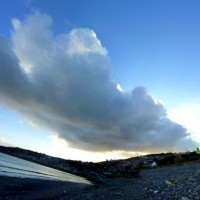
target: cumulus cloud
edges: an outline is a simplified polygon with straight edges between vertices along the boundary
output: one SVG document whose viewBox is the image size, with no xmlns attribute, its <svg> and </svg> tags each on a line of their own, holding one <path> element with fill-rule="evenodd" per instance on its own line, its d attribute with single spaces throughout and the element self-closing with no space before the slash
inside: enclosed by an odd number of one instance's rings
<svg viewBox="0 0 200 200">
<path fill-rule="evenodd" d="M 188 138 L 187 130 L 183 127 L 167 118 L 166 112 L 162 104 L 151 96 L 144 87 L 135 87 L 132 92 L 125 92 L 118 83 L 113 82 L 110 75 L 111 67 L 106 48 L 102 46 L 100 41 L 93 30 L 86 28 L 76 28 L 67 33 L 56 35 L 51 31 L 52 18 L 45 14 L 36 13 L 30 16 L 23 21 L 14 18 L 12 22 L 13 26 L 12 39 L 13 40 L 9 41 L 0 36 L 0 101 L 11 108 L 28 117 L 32 121 L 40 126 L 48 128 L 58 133 L 60 138 L 66 140 L 69 145 L 76 148 L 91 151 L 107 151 L 118 150 L 148 152 L 165 151 L 169 149 L 179 150 L 180 145 L 176 146 L 182 139 L 187 141 L 191 144 L 190 148 L 194 148 L 195 142 Z"/>
</svg>

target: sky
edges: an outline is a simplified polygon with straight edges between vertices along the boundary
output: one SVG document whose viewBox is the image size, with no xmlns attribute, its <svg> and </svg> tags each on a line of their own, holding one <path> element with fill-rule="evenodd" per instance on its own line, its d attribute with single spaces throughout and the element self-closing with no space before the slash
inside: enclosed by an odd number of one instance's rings
<svg viewBox="0 0 200 200">
<path fill-rule="evenodd" d="M 95 161 L 123 158 L 151 153 L 191 151 L 198 147 L 200 142 L 200 91 L 199 87 L 200 61 L 200 2 L 196 0 L 187 1 L 183 0 L 154 1 L 144 0 L 107 1 L 103 0 L 56 0 L 2 0 L 0 10 L 0 137 L 0 144 L 7 146 L 16 146 L 63 158 L 87 161 Z"/>
</svg>

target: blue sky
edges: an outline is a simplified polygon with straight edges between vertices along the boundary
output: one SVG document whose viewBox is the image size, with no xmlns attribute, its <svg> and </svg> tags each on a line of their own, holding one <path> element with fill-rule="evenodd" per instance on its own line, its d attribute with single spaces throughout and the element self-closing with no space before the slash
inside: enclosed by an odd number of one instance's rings
<svg viewBox="0 0 200 200">
<path fill-rule="evenodd" d="M 199 8 L 200 4 L 199 1 L 168 1 L 164 2 L 158 1 L 126 1 L 123 3 L 112 1 L 107 2 L 101 1 L 93 1 L 87 0 L 83 2 L 79 1 L 64 1 L 62 0 L 58 2 L 45 0 L 41 1 L 27 1 L 21 0 L 17 1 L 10 0 L 2 2 L 2 10 L 0 15 L 2 30 L 1 34 L 10 37 L 11 26 L 10 22 L 12 18 L 17 18 L 22 19 L 27 15 L 35 11 L 39 11 L 49 14 L 53 19 L 53 29 L 54 33 L 67 31 L 75 27 L 87 27 L 94 30 L 104 46 L 108 49 L 113 67 L 112 73 L 113 79 L 117 80 L 127 90 L 132 90 L 134 86 L 143 85 L 149 89 L 156 97 L 164 101 L 170 101 L 170 104 L 177 103 L 174 97 L 178 89 L 180 98 L 188 100 L 191 96 L 198 95 L 199 89 L 198 71 L 200 59 L 199 55 L 200 49 L 200 38 L 199 40 L 200 30 L 199 23 L 200 19 Z M 163 88 L 167 90 L 165 96 L 163 93 Z M 159 96 L 161 92 L 163 96 Z"/>
<path fill-rule="evenodd" d="M 120 84 L 124 92 L 130 93 L 135 88 L 139 86 L 144 86 L 154 99 L 159 100 L 163 105 L 170 119 L 182 125 L 189 130 L 195 140 L 199 139 L 199 132 L 198 122 L 200 119 L 199 87 L 200 81 L 199 77 L 200 49 L 200 14 L 199 10 L 200 4 L 199 0 L 185 1 L 157 1 L 149 1 L 145 0 L 139 1 L 130 0 L 123 1 L 93 1 L 89 0 L 81 1 L 66 1 L 62 0 L 58 1 L 38 0 L 9 0 L 1 2 L 0 15 L 1 35 L 11 41 L 11 33 L 13 29 L 11 21 L 14 17 L 22 22 L 29 16 L 35 13 L 46 14 L 52 18 L 53 22 L 51 26 L 51 30 L 54 37 L 63 33 L 69 33 L 72 29 L 87 28 L 94 31 L 102 45 L 108 52 L 107 56 L 111 65 L 110 77 L 111 81 Z M 50 127 L 35 122 L 32 116 L 25 114 L 18 109 L 2 100 L 0 116 L 1 120 L 0 137 L 9 142 L 16 145 L 48 153 L 57 156 L 64 156 L 57 153 L 46 150 L 51 147 L 53 140 L 59 153 L 62 144 L 69 139 Z M 90 154 L 92 159 L 97 161 L 103 151 L 99 150 L 95 154 L 89 153 L 87 148 L 83 149 L 72 145 L 73 151 L 82 150 L 86 161 Z M 118 157 L 124 153 L 122 149 L 116 148 L 106 151 L 109 156 Z M 140 151 L 128 149 L 127 153 Z M 170 148 L 166 150 L 174 150 Z"/>
</svg>

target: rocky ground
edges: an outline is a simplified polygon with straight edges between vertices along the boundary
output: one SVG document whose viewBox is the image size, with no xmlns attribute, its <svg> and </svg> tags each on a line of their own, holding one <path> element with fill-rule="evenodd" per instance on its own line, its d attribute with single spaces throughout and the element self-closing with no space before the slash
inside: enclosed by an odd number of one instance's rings
<svg viewBox="0 0 200 200">
<path fill-rule="evenodd" d="M 196 162 L 183 163 L 185 164 L 178 166 L 171 166 L 165 167 L 144 171 L 142 173 L 143 184 L 143 188 L 145 193 L 145 199 L 154 200 L 160 199 L 163 200 L 199 200 L 200 198 L 200 162 L 196 160 Z"/>
<path fill-rule="evenodd" d="M 88 186 L 79 184 L 60 182 L 53 182 L 37 180 L 25 179 L 24 180 L 1 177 L 0 182 L 0 199 L 38 199 L 77 200 L 141 200 L 145 199 L 150 200 L 189 200 L 200 200 L 200 161 L 189 162 L 179 165 L 173 165 L 142 170 L 140 176 L 132 178 L 109 178 L 105 179 L 103 184 L 95 184 L 92 186 Z"/>
<path fill-rule="evenodd" d="M 94 190 L 88 191 L 89 192 L 70 198 L 74 200 L 81 199 L 93 200 L 102 199 L 110 199 L 141 200 L 145 199 L 150 200 L 200 200 L 200 162 L 198 161 L 196 162 L 192 162 L 177 166 L 173 165 L 165 167 L 150 169 L 141 171 L 141 175 L 137 178 L 115 179 L 111 180 L 108 185 Z M 60 199 L 65 199 L 64 197 Z"/>
</svg>

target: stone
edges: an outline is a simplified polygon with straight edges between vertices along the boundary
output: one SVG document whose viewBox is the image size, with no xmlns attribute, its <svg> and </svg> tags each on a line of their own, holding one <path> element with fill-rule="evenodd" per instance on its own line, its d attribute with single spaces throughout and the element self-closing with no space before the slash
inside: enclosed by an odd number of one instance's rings
<svg viewBox="0 0 200 200">
<path fill-rule="evenodd" d="M 182 197 L 181 200 L 190 200 L 186 197 Z"/>
<path fill-rule="evenodd" d="M 195 179 L 190 177 L 187 179 L 190 181 L 195 181 Z"/>
<path fill-rule="evenodd" d="M 172 178 L 167 181 L 172 182 L 170 183 L 175 184 L 179 182 L 180 181 L 176 178 Z"/>
<path fill-rule="evenodd" d="M 165 180 L 165 183 L 168 185 L 173 185 L 173 183 L 168 180 Z"/>
</svg>

